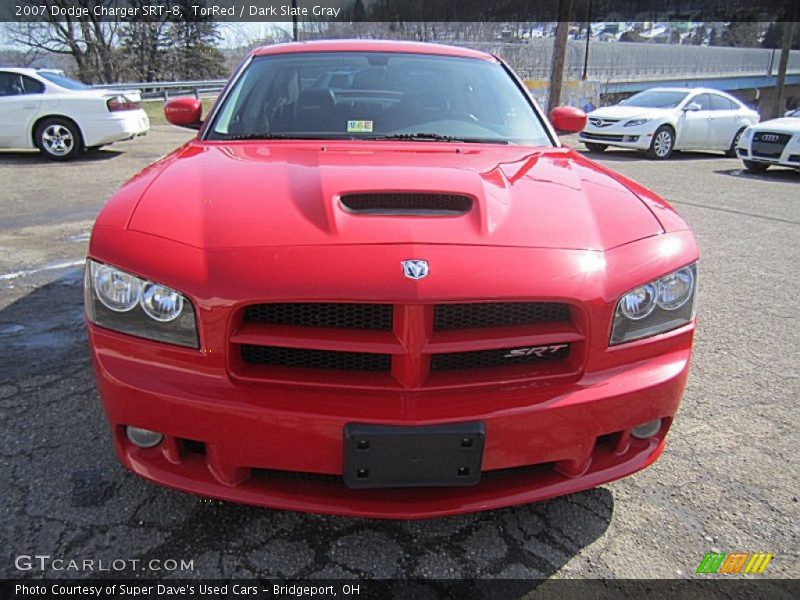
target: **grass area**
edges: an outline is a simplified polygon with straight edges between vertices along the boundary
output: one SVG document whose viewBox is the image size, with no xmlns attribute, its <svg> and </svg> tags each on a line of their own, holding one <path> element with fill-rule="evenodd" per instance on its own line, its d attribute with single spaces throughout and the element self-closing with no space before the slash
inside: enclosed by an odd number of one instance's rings
<svg viewBox="0 0 800 600">
<path fill-rule="evenodd" d="M 152 125 L 163 125 L 167 124 L 163 111 L 164 101 L 160 99 L 154 100 L 145 100 L 140 104 L 147 114 Z M 203 118 L 207 115 L 216 98 L 202 98 L 203 112 Z"/>
</svg>

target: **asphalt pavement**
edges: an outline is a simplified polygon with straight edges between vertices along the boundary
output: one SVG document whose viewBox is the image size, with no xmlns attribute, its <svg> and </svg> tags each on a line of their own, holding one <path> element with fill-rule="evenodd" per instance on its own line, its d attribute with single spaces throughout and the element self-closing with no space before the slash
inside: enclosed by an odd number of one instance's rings
<svg viewBox="0 0 800 600">
<path fill-rule="evenodd" d="M 52 163 L 31 152 L 0 152 L 0 434 L 0 577 L 84 576 L 88 573 L 16 568 L 19 555 L 45 554 L 66 559 L 192 560 L 191 572 L 125 570 L 137 577 L 502 577 L 506 578 L 575 577 L 691 577 L 706 552 L 766 551 L 775 555 L 764 576 L 800 578 L 798 455 L 800 334 L 797 325 L 800 291 L 800 173 L 776 169 L 757 176 L 743 171 L 739 161 L 717 154 L 679 153 L 663 164 L 624 150 L 591 156 L 665 196 L 694 228 L 701 250 L 698 309 L 699 327 L 690 380 L 664 454 L 651 468 L 607 486 L 541 503 L 476 514 L 415 522 L 378 521 L 310 515 L 213 502 L 150 484 L 125 471 L 116 461 L 94 384 L 82 318 L 82 261 L 94 217 L 117 186 L 136 172 L 190 137 L 191 132 L 156 125 L 147 137 L 110 147 L 71 163 Z"/>
</svg>

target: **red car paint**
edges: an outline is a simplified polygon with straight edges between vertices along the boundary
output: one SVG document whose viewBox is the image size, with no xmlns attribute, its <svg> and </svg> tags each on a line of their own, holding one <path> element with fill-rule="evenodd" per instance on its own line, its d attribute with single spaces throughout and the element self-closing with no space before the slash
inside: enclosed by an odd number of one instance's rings
<svg viewBox="0 0 800 600">
<path fill-rule="evenodd" d="M 195 307 L 201 348 L 191 349 L 133 337 L 87 323 L 100 395 L 112 429 L 117 455 L 126 467 L 149 480 L 197 494 L 275 508 L 383 518 L 425 518 L 531 502 L 600 485 L 648 466 L 661 454 L 686 381 L 695 323 L 638 341 L 608 346 L 615 305 L 627 291 L 698 260 L 698 250 L 688 225 L 658 195 L 566 148 L 484 144 L 335 140 L 206 141 L 199 137 L 142 171 L 118 191 L 99 215 L 90 242 L 89 257 L 181 291 Z M 481 421 L 486 429 L 481 481 L 477 486 L 355 490 L 342 484 L 344 426 L 351 422 L 414 426 Z M 245 306 L 277 302 L 389 303 L 395 306 L 391 331 L 371 331 L 258 325 L 242 321 Z M 530 301 L 567 303 L 570 323 L 438 331 L 433 328 L 435 305 Z M 458 193 L 474 200 L 469 213 L 453 218 L 352 215 L 338 201 L 343 194 L 375 191 Z M 260 366 L 245 362 L 238 348 L 244 344 L 393 355 L 390 372 L 364 372 Z M 569 358 L 545 364 L 433 371 L 430 358 L 436 354 L 498 348 L 525 348 L 571 342 Z M 493 57 L 469 50 L 423 44 L 337 41 L 265 47 L 253 54 L 352 50 L 441 54 L 493 61 Z M 129 425 L 165 433 L 165 440 L 153 449 L 136 448 L 124 435 Z M 404 277 L 399 264 L 410 257 L 428 260 L 430 275 L 417 281 Z M 663 418 L 660 433 L 644 441 L 630 436 L 633 426 Z"/>
</svg>

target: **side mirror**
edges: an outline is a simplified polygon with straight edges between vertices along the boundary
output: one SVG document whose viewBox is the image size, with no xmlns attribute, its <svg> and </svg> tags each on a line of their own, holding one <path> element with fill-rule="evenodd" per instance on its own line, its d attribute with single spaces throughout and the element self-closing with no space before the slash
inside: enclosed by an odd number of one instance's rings
<svg viewBox="0 0 800 600">
<path fill-rule="evenodd" d="M 690 103 L 684 107 L 683 111 L 686 112 L 692 112 L 699 111 L 701 110 L 701 106 L 697 103 L 696 102 L 692 102 Z"/>
<path fill-rule="evenodd" d="M 197 98 L 176 98 L 167 102 L 164 107 L 164 113 L 167 121 L 171 124 L 182 127 L 199 130 L 202 125 L 202 102 Z"/>
<path fill-rule="evenodd" d="M 578 108 L 566 106 L 560 106 L 553 109 L 550 114 L 550 120 L 554 129 L 560 133 L 576 133 L 581 131 L 585 128 L 587 120 L 587 116 L 585 112 Z"/>
</svg>

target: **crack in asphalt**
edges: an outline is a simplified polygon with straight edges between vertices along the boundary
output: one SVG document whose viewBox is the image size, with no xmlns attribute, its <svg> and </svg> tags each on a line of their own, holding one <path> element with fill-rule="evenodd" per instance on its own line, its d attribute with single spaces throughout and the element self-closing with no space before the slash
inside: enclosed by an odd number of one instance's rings
<svg viewBox="0 0 800 600">
<path fill-rule="evenodd" d="M 725 207 L 708 205 L 680 200 L 669 200 L 670 204 L 675 205 L 683 205 L 737 215 L 793 225 L 800 225 L 800 222 L 785 219 L 778 217 L 774 217 L 766 215 L 761 215 L 754 213 L 732 209 Z"/>
</svg>

